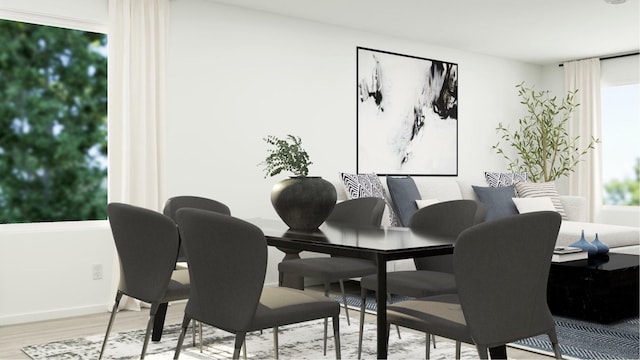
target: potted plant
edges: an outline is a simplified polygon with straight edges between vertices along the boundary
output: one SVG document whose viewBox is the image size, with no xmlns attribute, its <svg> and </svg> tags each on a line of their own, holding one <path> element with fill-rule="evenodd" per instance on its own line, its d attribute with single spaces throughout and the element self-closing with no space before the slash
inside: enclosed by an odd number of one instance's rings
<svg viewBox="0 0 640 360">
<path fill-rule="evenodd" d="M 288 135 L 283 139 L 270 135 L 263 139 L 271 148 L 267 150 L 268 155 L 262 163 L 258 163 L 264 167 L 265 178 L 277 175 L 283 172 L 290 172 L 294 175 L 275 184 L 271 192 L 271 202 L 278 215 L 291 229 L 306 230 L 316 229 L 324 222 L 335 206 L 337 195 L 335 188 L 331 183 L 317 176 L 308 176 L 308 168 L 312 163 L 308 154 L 302 147 L 301 137 Z"/>
<path fill-rule="evenodd" d="M 528 114 L 519 119 L 519 128 L 512 131 L 500 122 L 496 129 L 500 135 L 502 140 L 515 150 L 517 157 L 508 156 L 502 147 L 500 141 L 491 147 L 509 162 L 508 169 L 513 172 L 526 172 L 530 180 L 534 182 L 546 182 L 553 181 L 574 171 L 583 156 L 600 141 L 593 137 L 587 146 L 582 149 L 578 147 L 579 136 L 571 137 L 567 129 L 567 123 L 578 104 L 573 101 L 577 90 L 566 94 L 559 105 L 556 96 L 552 97 L 549 91 L 536 91 L 531 87 L 524 86 L 524 82 L 517 85 L 518 91 L 522 104 L 526 106 Z"/>
</svg>

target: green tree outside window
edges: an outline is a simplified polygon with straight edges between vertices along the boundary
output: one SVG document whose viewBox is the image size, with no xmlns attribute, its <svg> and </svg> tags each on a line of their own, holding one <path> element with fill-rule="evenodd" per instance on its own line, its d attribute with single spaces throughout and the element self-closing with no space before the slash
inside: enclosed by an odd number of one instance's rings
<svg viewBox="0 0 640 360">
<path fill-rule="evenodd" d="M 0 223 L 12 223 L 106 219 L 107 183 L 107 61 L 106 52 L 107 36 L 103 34 L 3 20 L 0 20 Z"/>
</svg>

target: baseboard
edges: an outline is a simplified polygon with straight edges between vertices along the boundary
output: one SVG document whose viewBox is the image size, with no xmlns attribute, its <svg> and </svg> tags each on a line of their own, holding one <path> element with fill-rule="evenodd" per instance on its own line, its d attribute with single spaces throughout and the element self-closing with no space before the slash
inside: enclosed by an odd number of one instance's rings
<svg viewBox="0 0 640 360">
<path fill-rule="evenodd" d="M 0 326 L 12 325 L 33 322 L 51 320 L 70 317 L 86 315 L 105 312 L 109 311 L 109 307 L 108 304 L 97 304 L 88 306 L 73 308 L 58 309 L 49 311 L 15 314 L 0 317 Z"/>
</svg>

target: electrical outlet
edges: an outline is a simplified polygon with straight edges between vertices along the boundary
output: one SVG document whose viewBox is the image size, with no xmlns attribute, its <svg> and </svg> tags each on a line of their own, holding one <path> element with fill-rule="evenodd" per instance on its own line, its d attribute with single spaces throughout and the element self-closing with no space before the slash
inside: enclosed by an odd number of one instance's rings
<svg viewBox="0 0 640 360">
<path fill-rule="evenodd" d="M 98 280 L 102 279 L 103 273 L 103 268 L 102 264 L 95 264 L 93 265 L 92 266 L 92 276 L 93 280 Z"/>
</svg>

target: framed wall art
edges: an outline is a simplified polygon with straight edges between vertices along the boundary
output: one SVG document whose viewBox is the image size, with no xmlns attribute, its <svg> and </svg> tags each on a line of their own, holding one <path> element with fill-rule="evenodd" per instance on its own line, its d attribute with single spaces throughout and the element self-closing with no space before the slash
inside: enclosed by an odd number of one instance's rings
<svg viewBox="0 0 640 360">
<path fill-rule="evenodd" d="M 380 175 L 410 175 L 457 176 L 458 168 L 458 64 L 360 47 L 357 47 L 357 173 L 376 173 Z"/>
</svg>

